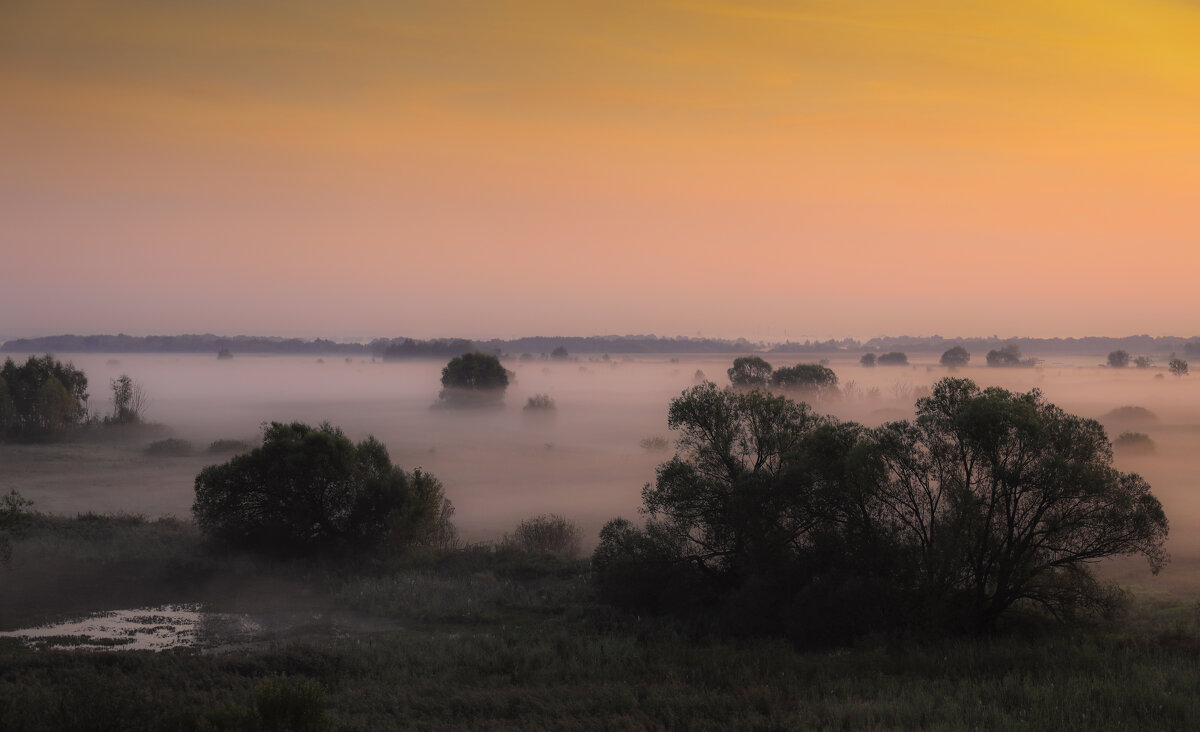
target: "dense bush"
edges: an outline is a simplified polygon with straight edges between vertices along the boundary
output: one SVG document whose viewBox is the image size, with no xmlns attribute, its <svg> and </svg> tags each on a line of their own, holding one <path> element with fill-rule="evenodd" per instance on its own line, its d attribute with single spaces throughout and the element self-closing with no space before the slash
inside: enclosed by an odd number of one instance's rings
<svg viewBox="0 0 1200 732">
<path fill-rule="evenodd" d="M 972 355 L 962 346 L 954 346 L 943 353 L 940 359 L 940 364 L 949 368 L 964 367 L 968 365 Z"/>
<path fill-rule="evenodd" d="M 773 370 L 771 364 L 760 357 L 754 356 L 736 358 L 732 366 L 726 371 L 732 386 L 744 388 L 765 387 L 767 384 Z"/>
<path fill-rule="evenodd" d="M 449 520 L 453 510 L 436 478 L 419 470 L 410 474 L 392 465 L 385 447 L 371 436 L 356 445 L 339 430 L 325 423 L 315 428 L 302 423 L 272 423 L 264 430 L 263 445 L 220 465 L 207 466 L 196 478 L 193 513 L 199 526 L 207 535 L 233 546 L 282 555 L 303 554 L 321 551 L 361 551 L 385 547 L 396 550 L 416 544 L 452 542 L 454 532 Z"/>
<path fill-rule="evenodd" d="M 882 354 L 877 358 L 877 363 L 882 366 L 902 366 L 908 364 L 907 354 L 901 352 L 892 352 Z"/>
<path fill-rule="evenodd" d="M 864 367 L 876 367 L 877 358 L 874 353 L 865 353 L 860 359 L 860 365 Z"/>
<path fill-rule="evenodd" d="M 509 383 L 509 374 L 496 356 L 473 351 L 451 359 L 443 370 L 441 381 L 443 388 L 439 396 L 442 404 L 448 406 L 488 406 L 500 404 Z"/>
<path fill-rule="evenodd" d="M 1129 455 L 1146 455 L 1153 454 L 1156 450 L 1156 444 L 1148 434 L 1139 432 L 1125 431 L 1117 437 L 1113 444 L 1114 450 Z"/>
<path fill-rule="evenodd" d="M 544 394 L 537 394 L 528 398 L 527 402 L 523 408 L 524 412 L 537 412 L 546 413 L 556 411 L 556 404 L 554 399 L 548 395 Z"/>
<path fill-rule="evenodd" d="M 145 453 L 150 456 L 157 457 L 182 457 L 191 455 L 195 450 L 191 442 L 180 438 L 167 438 L 152 443 L 145 448 Z"/>
<path fill-rule="evenodd" d="M 1110 367 L 1117 368 L 1126 368 L 1130 362 L 1130 354 L 1126 351 L 1122 349 L 1118 349 L 1109 353 L 1107 357 L 1107 362 Z"/>
<path fill-rule="evenodd" d="M 553 554 L 565 557 L 575 557 L 581 552 L 582 532 L 575 524 L 558 514 L 545 514 L 521 521 L 511 536 L 506 537 L 506 541 L 523 551 L 536 554 Z"/>
<path fill-rule="evenodd" d="M 771 386 L 777 389 L 796 392 L 805 398 L 823 398 L 837 393 L 838 378 L 834 372 L 826 366 L 819 364 L 799 364 L 789 367 L 782 367 L 772 372 L 770 379 Z"/>
<path fill-rule="evenodd" d="M 601 596 L 628 607 L 694 615 L 733 632 L 786 632 L 803 643 L 839 642 L 864 632 L 894 628 L 987 631 L 1015 604 L 1039 607 L 1058 617 L 1110 610 L 1117 596 L 1090 573 L 1088 563 L 1106 556 L 1143 554 L 1156 572 L 1165 561 L 1166 518 L 1144 479 L 1113 470 L 1111 446 L 1098 422 L 1067 415 L 1036 392 L 1018 394 L 997 388 L 982 390 L 966 379 L 944 379 L 917 403 L 917 418 L 871 429 L 821 416 L 781 396 L 704 386 L 692 388 L 670 404 L 669 425 L 680 432 L 678 454 L 658 468 L 656 482 L 642 490 L 648 522 L 640 529 L 619 518 L 606 526 L 592 563 Z"/>
</svg>

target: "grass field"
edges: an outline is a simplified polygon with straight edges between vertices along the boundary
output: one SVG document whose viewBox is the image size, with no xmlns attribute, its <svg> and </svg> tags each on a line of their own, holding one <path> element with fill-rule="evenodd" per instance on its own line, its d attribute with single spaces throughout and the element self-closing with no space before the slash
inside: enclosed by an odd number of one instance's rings
<svg viewBox="0 0 1200 732">
<path fill-rule="evenodd" d="M 594 602 L 586 563 L 487 547 L 412 555 L 383 563 L 272 562 L 210 550 L 189 522 L 89 515 L 73 519 L 34 515 L 14 538 L 14 567 L 0 575 L 0 631 L 51 617 L 158 602 L 195 602 L 234 613 L 296 607 L 315 612 L 336 608 L 376 619 L 348 632 L 275 634 L 268 641 L 238 650 L 108 651 L 34 650 L 13 639 L 0 639 L 0 730 L 182 729 L 757 729 L 1200 729 L 1200 628 L 1195 601 L 1177 592 L 1136 591 L 1127 619 L 1117 624 L 1074 629 L 1030 621 L 992 638 L 907 639 L 872 638 L 846 649 L 805 653 L 780 640 L 697 638 L 665 619 L 623 616 Z"/>
</svg>

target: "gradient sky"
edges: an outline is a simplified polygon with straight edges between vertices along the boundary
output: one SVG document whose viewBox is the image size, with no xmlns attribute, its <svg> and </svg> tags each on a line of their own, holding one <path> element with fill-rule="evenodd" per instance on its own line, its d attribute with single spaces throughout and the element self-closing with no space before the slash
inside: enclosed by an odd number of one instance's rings
<svg viewBox="0 0 1200 732">
<path fill-rule="evenodd" d="M 75 332 L 461 336 L 636 333 L 793 338 L 890 334 L 1027 335 L 1198 334 L 1200 294 L 1200 3 L 1181 0 L 1010 0 L 1006 2 L 855 0 L 621 2 L 106 0 L 0 0 L 0 335 Z"/>
</svg>

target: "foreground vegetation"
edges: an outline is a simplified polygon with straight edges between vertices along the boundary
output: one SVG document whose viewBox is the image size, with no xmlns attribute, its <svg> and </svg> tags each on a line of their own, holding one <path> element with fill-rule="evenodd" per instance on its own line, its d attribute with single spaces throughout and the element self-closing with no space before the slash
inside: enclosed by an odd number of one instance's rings
<svg viewBox="0 0 1200 732">
<path fill-rule="evenodd" d="M 71 520 L 33 514 L 14 534 L 14 560 L 0 604 L 0 625 L 12 628 L 12 596 L 32 591 L 39 566 L 71 563 L 97 579 L 96 587 L 137 565 L 144 577 L 173 577 L 177 599 L 205 602 L 228 612 L 260 610 L 269 586 L 273 602 L 311 608 L 341 607 L 396 621 L 392 629 L 340 637 L 279 637 L 257 646 L 223 652 L 30 650 L 13 639 L 0 639 L 0 727 L 4 729 L 724 729 L 1191 729 L 1200 725 L 1200 631 L 1194 606 L 1181 599 L 1134 598 L 1136 624 L 1071 627 L 1031 617 L 1016 617 L 997 634 L 983 637 L 867 638 L 839 651 L 802 652 L 780 639 L 701 637 L 679 621 L 617 613 L 594 601 L 588 562 L 502 545 L 416 552 L 378 564 L 280 560 L 216 551 L 188 522 L 88 515 Z M 144 584 L 129 582 L 94 598 L 95 610 L 149 602 Z M 71 588 L 76 600 L 87 603 L 89 588 Z"/>
</svg>

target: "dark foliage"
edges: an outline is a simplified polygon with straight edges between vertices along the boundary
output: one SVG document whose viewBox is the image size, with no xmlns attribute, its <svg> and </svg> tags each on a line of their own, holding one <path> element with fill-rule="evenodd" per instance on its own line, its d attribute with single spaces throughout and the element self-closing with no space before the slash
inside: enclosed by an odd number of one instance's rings
<svg viewBox="0 0 1200 732">
<path fill-rule="evenodd" d="M 418 470 L 410 474 L 392 465 L 384 445 L 371 437 L 355 445 L 341 431 L 325 423 L 317 428 L 301 423 L 273 423 L 265 429 L 262 446 L 232 458 L 229 462 L 204 468 L 196 479 L 193 515 L 204 533 L 229 545 L 280 555 L 300 555 L 326 551 L 363 551 L 387 546 L 397 549 L 443 539 L 450 532 L 448 521 L 453 509 L 444 498 L 441 485 L 433 476 Z"/>
<path fill-rule="evenodd" d="M 1107 357 L 1107 362 L 1110 367 L 1117 368 L 1124 368 L 1128 366 L 1130 362 L 1130 354 L 1126 351 L 1122 349 L 1118 349 L 1109 353 Z"/>
<path fill-rule="evenodd" d="M 1114 450 L 1121 453 L 1131 455 L 1150 455 L 1156 451 L 1156 444 L 1148 434 L 1140 432 L 1127 431 L 1120 434 L 1113 443 Z"/>
<path fill-rule="evenodd" d="M 766 361 L 760 357 L 754 356 L 746 356 L 735 359 L 733 366 L 726 371 L 733 386 L 745 388 L 765 387 L 772 374 L 772 366 Z"/>
<path fill-rule="evenodd" d="M 902 352 L 891 352 L 878 355 L 877 363 L 882 366 L 902 366 L 908 364 L 908 359 L 906 354 Z"/>
<path fill-rule="evenodd" d="M 972 356 L 966 349 L 961 346 L 954 346 L 943 353 L 940 359 L 941 365 L 952 368 L 959 367 L 964 367 L 968 365 Z"/>
<path fill-rule="evenodd" d="M 758 391 L 719 390 L 711 384 L 690 389 L 670 404 L 669 424 L 681 432 L 677 456 L 658 468 L 656 482 L 644 488 L 645 529 L 617 519 L 605 528 L 593 562 L 601 596 L 626 607 L 693 616 L 726 631 L 785 633 L 804 644 L 838 643 L 868 631 L 899 629 L 986 631 L 1014 604 L 1039 607 L 1058 617 L 1111 611 L 1118 596 L 1089 573 L 1089 562 L 1108 556 L 1143 554 L 1156 571 L 1165 561 L 1166 518 L 1144 479 L 1112 469 L 1109 443 L 1099 423 L 1066 414 L 1036 393 L 1016 394 L 997 388 L 981 390 L 967 379 L 945 379 L 917 404 L 917 420 L 891 423 L 874 430 L 812 414 L 806 405 Z"/>
<path fill-rule="evenodd" d="M 166 439 L 155 441 L 146 447 L 145 452 L 147 455 L 155 457 L 183 457 L 191 455 L 195 450 L 191 442 L 180 438 L 166 438 Z"/>
<path fill-rule="evenodd" d="M 770 382 L 773 388 L 801 393 L 805 397 L 821 398 L 836 392 L 838 381 L 836 374 L 829 367 L 819 364 L 798 364 L 794 366 L 777 368 L 771 375 Z"/>
<path fill-rule="evenodd" d="M 860 365 L 864 367 L 876 367 L 877 358 L 874 353 L 865 353 L 860 359 Z"/>
<path fill-rule="evenodd" d="M 441 381 L 443 388 L 439 396 L 443 403 L 454 406 L 470 406 L 495 404 L 502 400 L 509 381 L 508 373 L 495 355 L 473 352 L 453 358 L 442 371 Z"/>
<path fill-rule="evenodd" d="M 582 531 L 575 524 L 559 514 L 544 514 L 521 521 L 513 533 L 507 537 L 507 542 L 527 553 L 542 554 L 553 554 L 568 558 L 578 556 L 581 550 Z"/>
<path fill-rule="evenodd" d="M 48 354 L 42 356 L 31 356 L 20 366 L 9 357 L 0 371 L 0 436 L 15 440 L 43 441 L 61 438 L 87 421 L 88 382 L 85 374 L 70 363 L 64 364 Z"/>
<path fill-rule="evenodd" d="M 1021 360 L 1021 352 L 1018 346 L 1011 344 L 998 349 L 993 349 L 988 352 L 986 357 L 987 365 L 991 367 L 1015 367 L 1027 364 Z"/>
</svg>

